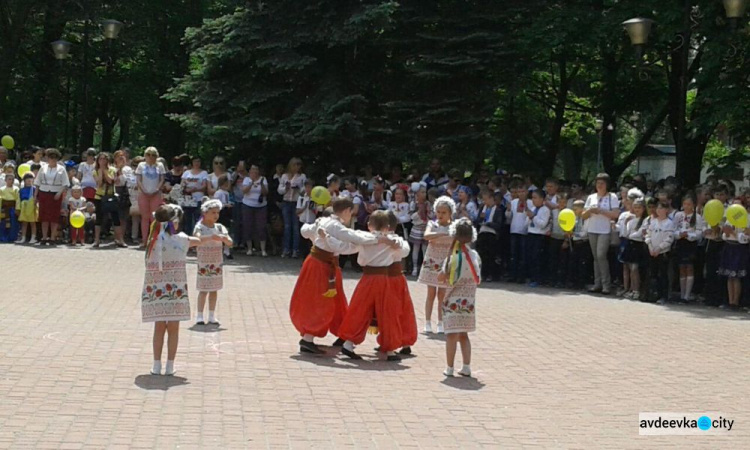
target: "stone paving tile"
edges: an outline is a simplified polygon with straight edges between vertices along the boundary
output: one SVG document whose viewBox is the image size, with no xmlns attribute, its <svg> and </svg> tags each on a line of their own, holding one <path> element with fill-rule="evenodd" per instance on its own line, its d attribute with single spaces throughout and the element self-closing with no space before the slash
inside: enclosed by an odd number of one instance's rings
<svg viewBox="0 0 750 450">
<path fill-rule="evenodd" d="M 176 377 L 149 376 L 152 326 L 140 323 L 139 295 L 142 281 L 143 254 L 134 250 L 52 249 L 4 245 L 0 249 L 6 269 L 1 299 L 5 320 L 0 330 L 0 391 L 0 448 L 346 448 L 369 449 L 414 448 L 748 448 L 750 444 L 750 377 L 747 359 L 749 316 L 702 308 L 664 307 L 543 289 L 531 291 L 511 285 L 490 284 L 479 289 L 477 333 L 472 334 L 473 379 L 444 379 L 444 340 L 438 335 L 420 336 L 413 356 L 396 365 L 374 359 L 372 336 L 359 348 L 366 360 L 357 363 L 336 357 L 299 356 L 296 335 L 288 317 L 288 303 L 300 261 L 241 257 L 228 266 L 217 312 L 222 327 L 211 331 L 182 323 Z M 727 436 L 638 437 L 637 416 L 644 411 L 717 411 L 735 419 L 735 429 Z M 410 281 L 421 329 L 424 288 Z M 345 288 L 351 294 L 358 276 L 346 273 Z M 191 262 L 188 275 L 194 280 L 196 267 Z M 320 341 L 330 345 L 333 336 Z"/>
</svg>

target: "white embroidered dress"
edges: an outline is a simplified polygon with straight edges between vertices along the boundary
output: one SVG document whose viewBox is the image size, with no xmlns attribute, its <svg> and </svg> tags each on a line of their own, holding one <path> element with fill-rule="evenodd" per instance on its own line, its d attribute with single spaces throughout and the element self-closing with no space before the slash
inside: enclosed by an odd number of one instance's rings
<svg viewBox="0 0 750 450">
<path fill-rule="evenodd" d="M 186 270 L 186 257 L 189 246 L 189 238 L 184 232 L 173 235 L 166 233 L 161 233 L 153 250 L 147 258 L 142 295 L 142 322 L 171 321 L 185 321 L 191 319 Z"/>
<path fill-rule="evenodd" d="M 441 282 L 437 278 L 441 271 L 444 261 L 449 256 L 453 239 L 449 234 L 449 226 L 441 226 L 435 221 L 431 221 L 427 224 L 426 233 L 439 233 L 445 235 L 440 237 L 430 240 L 425 254 L 423 264 L 420 272 L 418 281 L 429 286 L 440 287 L 447 287 L 447 283 Z"/>
<path fill-rule="evenodd" d="M 216 241 L 210 241 L 203 243 L 197 247 L 197 267 L 198 271 L 196 289 L 201 292 L 214 292 L 223 289 L 223 243 Z M 208 227 L 200 221 L 195 227 L 193 235 L 199 237 L 217 235 L 229 235 L 227 230 L 221 223 L 215 223 L 214 228 Z"/>
<path fill-rule="evenodd" d="M 473 273 L 468 263 L 464 260 L 461 266 L 460 272 L 454 285 L 447 287 L 442 307 L 444 330 L 446 334 L 452 333 L 471 332 L 476 330 L 475 302 L 477 286 Z M 477 252 L 472 249 L 467 249 L 477 275 L 481 273 L 481 260 Z M 450 273 L 451 262 L 449 258 L 445 265 L 446 274 Z"/>
</svg>

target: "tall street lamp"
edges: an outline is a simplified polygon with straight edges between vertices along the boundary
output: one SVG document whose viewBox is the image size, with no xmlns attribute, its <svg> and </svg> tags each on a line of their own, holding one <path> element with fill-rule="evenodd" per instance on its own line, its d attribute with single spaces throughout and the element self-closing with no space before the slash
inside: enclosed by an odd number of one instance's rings
<svg viewBox="0 0 750 450">
<path fill-rule="evenodd" d="M 70 42 L 63 40 L 58 40 L 51 43 L 52 50 L 55 58 L 60 61 L 61 71 L 62 69 L 63 63 L 69 56 L 71 46 Z M 64 148 L 67 149 L 68 145 L 69 118 L 70 114 L 69 108 L 70 104 L 70 72 L 68 69 L 66 76 L 66 88 L 65 109 L 64 142 Z"/>
<path fill-rule="evenodd" d="M 117 39 L 123 27 L 123 23 L 116 20 L 104 20 L 101 24 L 104 37 L 108 42 L 108 59 L 106 71 L 106 89 L 104 97 L 102 100 L 102 151 L 110 151 L 111 147 L 112 135 L 113 128 L 112 119 L 109 112 L 111 101 L 114 67 L 114 60 L 113 41 Z"/>
<path fill-rule="evenodd" d="M 678 170 L 680 166 L 681 155 L 685 153 L 687 96 L 689 80 L 688 67 L 688 61 L 690 53 L 690 40 L 693 29 L 694 15 L 692 0 L 683 0 L 683 28 L 677 36 L 679 44 L 671 50 L 672 55 L 679 55 L 679 102 L 677 110 L 676 150 Z M 638 61 L 642 58 L 644 48 L 648 41 L 654 20 L 639 17 L 621 23 L 627 32 L 631 43 L 634 47 Z M 726 16 L 733 28 L 744 15 L 747 0 L 723 0 Z"/>
</svg>

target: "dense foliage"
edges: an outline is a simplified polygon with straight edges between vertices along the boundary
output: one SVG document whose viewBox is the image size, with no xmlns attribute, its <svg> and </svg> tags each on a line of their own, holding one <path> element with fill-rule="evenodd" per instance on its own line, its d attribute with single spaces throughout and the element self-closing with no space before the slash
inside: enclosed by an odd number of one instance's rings
<svg viewBox="0 0 750 450">
<path fill-rule="evenodd" d="M 349 170 L 366 162 L 381 165 L 394 161 L 421 164 L 434 155 L 470 170 L 481 162 L 542 176 L 554 173 L 569 178 L 590 176 L 599 166 L 616 176 L 624 172 L 647 143 L 678 143 L 678 177 L 695 183 L 708 144 L 742 150 L 750 138 L 750 36 L 747 15 L 734 32 L 726 21 L 721 1 L 694 0 L 689 10 L 684 2 L 593 0 L 510 0 L 502 2 L 455 0 L 266 1 L 172 0 L 167 1 L 1 0 L 0 52 L 5 68 L 0 74 L 0 123 L 23 147 L 32 144 L 64 146 L 75 152 L 94 144 L 103 148 L 157 146 L 167 155 L 188 151 L 207 155 L 221 152 L 270 164 L 298 154 L 312 163 Z M 637 60 L 620 22 L 641 15 L 658 21 L 641 61 Z M 106 41 L 98 28 L 101 19 L 116 19 L 126 23 L 119 39 Z M 53 58 L 49 43 L 61 37 L 73 43 L 70 59 L 60 62 Z M 689 90 L 684 139 L 680 139 L 680 79 L 684 74 Z M 684 50 L 688 56 L 687 73 L 681 63 Z"/>
</svg>

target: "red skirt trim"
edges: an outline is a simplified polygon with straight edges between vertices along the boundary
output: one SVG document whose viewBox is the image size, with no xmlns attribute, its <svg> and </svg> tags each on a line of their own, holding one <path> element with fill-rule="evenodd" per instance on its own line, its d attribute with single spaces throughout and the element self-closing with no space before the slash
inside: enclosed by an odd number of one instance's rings
<svg viewBox="0 0 750 450">
<path fill-rule="evenodd" d="M 335 280 L 336 295 L 328 298 L 323 295 L 328 289 L 328 282 L 331 265 L 309 255 L 304 263 L 293 292 L 290 303 L 290 319 L 300 335 L 310 334 L 316 337 L 325 337 L 329 332 L 339 337 L 339 328 L 347 312 L 347 301 L 342 282 L 341 270 L 336 267 Z"/>
</svg>

